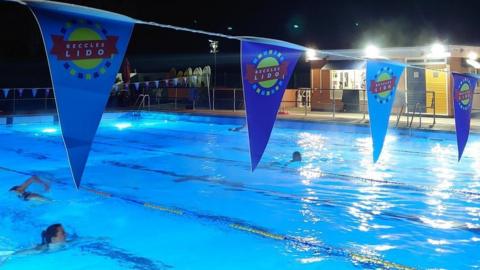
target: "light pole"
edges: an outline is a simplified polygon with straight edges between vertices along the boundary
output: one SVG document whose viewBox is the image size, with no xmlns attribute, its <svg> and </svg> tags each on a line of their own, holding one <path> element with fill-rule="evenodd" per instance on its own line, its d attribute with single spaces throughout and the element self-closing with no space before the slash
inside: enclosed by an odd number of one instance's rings
<svg viewBox="0 0 480 270">
<path fill-rule="evenodd" d="M 216 79 L 216 55 L 218 51 L 219 53 L 218 46 L 218 41 L 214 40 L 209 40 L 208 39 L 210 48 L 210 53 L 213 53 L 214 55 L 214 71 L 213 90 L 213 107 L 210 108 L 214 110 L 215 110 L 215 97 Z M 210 93 L 209 95 L 209 101 L 210 99 Z"/>
<path fill-rule="evenodd" d="M 214 78 L 213 89 L 217 88 L 216 87 L 216 55 L 219 51 L 218 46 L 219 48 L 218 44 L 219 42 L 215 40 L 207 40 L 209 41 L 210 49 L 211 47 L 210 53 L 213 53 L 214 55 Z"/>
</svg>

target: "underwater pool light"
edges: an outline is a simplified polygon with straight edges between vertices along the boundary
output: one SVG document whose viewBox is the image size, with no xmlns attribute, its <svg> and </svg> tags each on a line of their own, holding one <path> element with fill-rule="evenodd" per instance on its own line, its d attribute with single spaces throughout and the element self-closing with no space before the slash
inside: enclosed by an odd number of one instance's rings
<svg viewBox="0 0 480 270">
<path fill-rule="evenodd" d="M 116 126 L 115 127 L 119 129 L 120 130 L 127 128 L 132 127 L 132 124 L 130 123 L 118 123 L 114 125 Z"/>
<path fill-rule="evenodd" d="M 55 128 L 46 128 L 41 131 L 44 133 L 54 133 L 58 130 Z"/>
</svg>

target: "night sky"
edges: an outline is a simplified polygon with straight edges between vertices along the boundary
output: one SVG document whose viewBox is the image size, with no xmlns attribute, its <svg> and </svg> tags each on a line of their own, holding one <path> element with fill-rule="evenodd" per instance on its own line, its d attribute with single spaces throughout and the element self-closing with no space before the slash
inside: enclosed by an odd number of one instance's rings
<svg viewBox="0 0 480 270">
<path fill-rule="evenodd" d="M 362 47 L 368 42 L 374 42 L 380 46 L 411 46 L 429 44 L 437 39 L 445 43 L 473 45 L 480 43 L 479 19 L 480 11 L 480 1 L 428 1 L 416 0 L 394 1 L 340 1 L 186 1 L 144 1 L 122 0 L 70 0 L 66 2 L 94 7 L 121 13 L 139 19 L 236 35 L 253 35 L 281 39 L 305 45 L 311 45 L 323 49 L 355 48 Z M 189 34 L 183 33 L 179 35 L 170 30 L 166 31 L 149 27 L 136 27 L 129 53 L 145 53 L 156 52 L 164 47 L 188 48 L 196 43 L 197 39 L 206 40 L 207 36 L 199 36 L 191 43 Z M 24 8 L 11 3 L 0 3 L 0 20 L 2 27 L 2 41 L 33 40 L 39 37 L 38 29 L 30 13 Z M 22 44 L 7 43 L 2 45 L 2 54 L 12 46 L 17 47 Z M 295 23 L 299 28 L 294 28 Z M 233 30 L 228 30 L 229 25 Z"/>
<path fill-rule="evenodd" d="M 432 1 L 413 0 L 397 1 L 345 1 L 339 0 L 323 1 L 182 1 L 87 0 L 70 0 L 63 1 L 107 10 L 124 14 L 138 19 L 234 35 L 259 36 L 280 39 L 321 49 L 363 48 L 368 43 L 373 43 L 380 47 L 395 47 L 425 45 L 440 41 L 446 44 L 467 45 L 480 45 L 479 15 L 480 11 L 480 1 Z M 2 32 L 0 36 L 0 65 L 14 61 L 45 60 L 43 45 L 38 27 L 32 15 L 26 8 L 19 5 L 0 1 L 0 28 Z M 162 59 L 173 61 L 182 55 L 190 55 L 193 62 L 202 62 L 201 59 L 194 60 L 195 56 L 209 53 L 208 41 L 211 37 L 145 26 L 136 26 L 126 56 L 135 56 L 162 55 Z M 224 56 L 224 62 L 230 56 L 238 55 L 239 42 L 220 39 L 220 57 Z"/>
</svg>

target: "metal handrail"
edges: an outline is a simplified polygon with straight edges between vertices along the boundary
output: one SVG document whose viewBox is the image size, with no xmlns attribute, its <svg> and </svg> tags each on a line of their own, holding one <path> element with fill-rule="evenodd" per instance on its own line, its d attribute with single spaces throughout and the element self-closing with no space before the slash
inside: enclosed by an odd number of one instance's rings
<svg viewBox="0 0 480 270">
<path fill-rule="evenodd" d="M 311 103 L 310 96 L 311 98 L 312 89 L 310 88 L 301 87 L 303 88 L 298 88 L 298 90 L 300 94 L 301 99 L 300 103 L 303 105 L 304 109 L 304 115 L 307 116 L 308 111 L 308 107 L 311 107 Z M 303 98 L 305 98 L 305 100 L 303 103 Z"/>
<path fill-rule="evenodd" d="M 417 108 L 421 106 L 422 105 L 418 102 L 417 102 L 414 107 L 414 109 L 411 117 L 410 122 L 408 125 L 408 126 L 411 130 L 413 122 L 413 121 L 417 111 Z M 419 127 L 421 127 L 422 122 L 421 117 L 421 112 L 419 112 L 419 119 L 420 119 L 419 123 Z"/>
<path fill-rule="evenodd" d="M 430 124 L 430 128 L 434 127 L 434 126 L 436 123 L 436 101 L 435 96 L 436 98 L 436 93 L 433 91 L 426 91 L 427 95 L 428 93 L 432 93 L 432 98 L 431 100 L 430 109 L 433 109 L 433 122 L 431 126 Z"/>
<path fill-rule="evenodd" d="M 365 89 L 360 89 L 363 93 L 364 97 L 363 98 L 363 114 L 362 121 L 366 120 L 366 114 L 368 110 L 367 109 L 367 104 L 366 97 L 367 93 Z"/>
<path fill-rule="evenodd" d="M 332 118 L 335 119 L 336 104 L 335 97 L 335 89 L 333 89 L 333 97 L 332 99 L 333 105 Z"/>
<path fill-rule="evenodd" d="M 138 101 L 138 106 L 137 110 L 139 111 L 144 108 L 147 107 L 147 110 L 150 110 L 150 98 L 149 94 L 140 94 L 137 98 L 134 104 L 135 107 Z M 146 102 L 148 103 L 145 103 Z"/>
<path fill-rule="evenodd" d="M 397 117 L 395 127 L 398 127 L 399 122 L 404 110 L 405 104 L 402 104 L 402 105 L 397 115 Z M 408 123 L 408 118 L 407 121 Z"/>
</svg>

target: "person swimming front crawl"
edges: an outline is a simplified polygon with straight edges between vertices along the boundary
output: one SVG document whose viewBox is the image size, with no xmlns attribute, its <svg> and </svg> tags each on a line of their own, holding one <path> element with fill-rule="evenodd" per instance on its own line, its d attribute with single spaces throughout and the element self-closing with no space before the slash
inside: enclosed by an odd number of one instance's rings
<svg viewBox="0 0 480 270">
<path fill-rule="evenodd" d="M 8 191 L 14 192 L 16 193 L 18 197 L 26 201 L 31 200 L 48 201 L 49 199 L 39 194 L 31 192 L 26 191 L 28 188 L 32 183 L 36 183 L 40 184 L 44 186 L 45 192 L 49 192 L 49 186 L 46 182 L 41 180 L 38 176 L 34 175 L 26 180 L 25 182 L 20 185 L 16 186 L 14 186 Z"/>
</svg>

